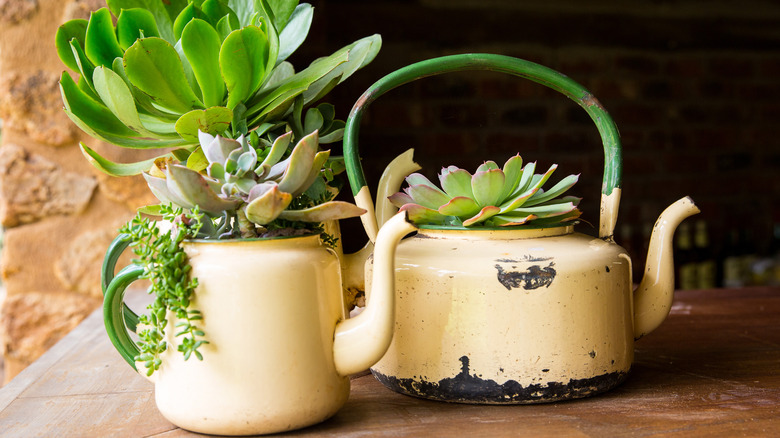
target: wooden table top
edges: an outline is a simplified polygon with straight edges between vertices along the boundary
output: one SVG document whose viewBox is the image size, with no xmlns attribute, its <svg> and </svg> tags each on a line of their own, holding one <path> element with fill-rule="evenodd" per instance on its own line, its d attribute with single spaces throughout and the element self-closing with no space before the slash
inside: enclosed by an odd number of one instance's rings
<svg viewBox="0 0 780 438">
<path fill-rule="evenodd" d="M 616 389 L 591 398 L 541 405 L 509 406 L 460 405 L 423 400 L 400 395 L 384 388 L 370 374 L 354 378 L 349 401 L 335 417 L 319 425 L 283 435 L 320 437 L 409 436 L 552 436 L 595 437 L 644 436 L 780 436 L 780 288 L 748 288 L 676 292 L 672 314 L 659 329 L 636 343 L 635 364 L 627 381 Z M 0 391 L 0 437 L 169 437 L 198 436 L 173 426 L 156 410 L 152 385 L 138 375 L 115 352 L 103 330 L 101 315 L 96 312 Z"/>
</svg>

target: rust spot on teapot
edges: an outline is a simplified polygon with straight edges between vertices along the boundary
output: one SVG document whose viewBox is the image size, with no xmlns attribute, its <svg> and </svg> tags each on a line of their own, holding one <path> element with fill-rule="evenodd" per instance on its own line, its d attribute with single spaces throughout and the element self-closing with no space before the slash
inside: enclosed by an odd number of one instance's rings
<svg viewBox="0 0 780 438">
<path fill-rule="evenodd" d="M 547 266 L 543 268 L 538 265 L 533 265 L 529 267 L 524 271 L 505 271 L 500 264 L 494 265 L 497 270 L 497 280 L 508 290 L 521 287 L 526 290 L 531 290 L 543 287 L 549 287 L 552 283 L 557 273 L 553 267 L 555 262 L 550 262 Z"/>
</svg>

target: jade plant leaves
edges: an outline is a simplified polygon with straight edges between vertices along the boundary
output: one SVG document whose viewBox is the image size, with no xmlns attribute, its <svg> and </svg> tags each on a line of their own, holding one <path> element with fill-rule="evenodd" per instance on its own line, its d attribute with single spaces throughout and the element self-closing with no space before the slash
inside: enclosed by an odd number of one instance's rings
<svg viewBox="0 0 780 438">
<path fill-rule="evenodd" d="M 184 28 L 181 39 L 181 44 L 183 51 L 187 58 L 203 95 L 203 103 L 207 107 L 222 105 L 226 90 L 225 83 L 222 78 L 220 69 L 219 56 L 222 42 L 219 35 L 213 27 L 203 20 L 194 19 Z"/>
<path fill-rule="evenodd" d="M 260 86 L 266 75 L 266 67 L 270 53 L 268 37 L 258 26 L 249 26 L 233 32 L 223 42 L 219 55 L 220 68 L 228 90 L 227 108 L 233 109 L 240 103 L 246 101 Z"/>
<path fill-rule="evenodd" d="M 144 37 L 159 37 L 160 35 L 154 16 L 147 10 L 139 8 L 133 8 L 129 9 L 123 9 L 118 18 L 116 28 L 119 44 L 122 50 L 126 50 L 138 39 Z"/>
</svg>

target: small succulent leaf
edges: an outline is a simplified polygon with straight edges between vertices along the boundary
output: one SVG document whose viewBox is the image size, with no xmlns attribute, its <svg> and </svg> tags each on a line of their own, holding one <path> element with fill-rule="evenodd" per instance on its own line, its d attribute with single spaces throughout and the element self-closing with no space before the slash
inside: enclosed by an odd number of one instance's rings
<svg viewBox="0 0 780 438">
<path fill-rule="evenodd" d="M 297 73 L 283 81 L 275 87 L 263 90 L 252 98 L 249 102 L 247 114 L 258 121 L 262 121 L 263 115 L 281 103 L 291 99 L 307 90 L 312 83 L 326 75 L 338 66 L 348 60 L 349 56 L 348 52 L 340 51 L 328 57 L 318 59 L 313 62 L 305 69 Z"/>
<path fill-rule="evenodd" d="M 443 190 L 451 197 L 462 197 L 473 198 L 474 196 L 471 184 L 472 176 L 468 171 L 451 166 L 450 168 L 443 168 L 439 176 L 439 179 Z"/>
<path fill-rule="evenodd" d="M 229 211 L 235 209 L 238 201 L 222 199 L 212 190 L 207 182 L 200 173 L 191 170 L 183 166 L 174 164 L 167 167 L 167 187 L 169 192 L 188 203 L 190 207 L 197 205 L 203 211 L 214 214 L 219 214 L 224 211 Z M 181 205 L 186 208 L 187 206 Z"/>
<path fill-rule="evenodd" d="M 261 92 L 266 90 L 273 89 L 286 80 L 293 76 L 295 72 L 293 65 L 286 61 L 277 65 L 268 76 L 262 86 Z"/>
<path fill-rule="evenodd" d="M 142 136 L 152 139 L 174 138 L 178 138 L 178 135 L 162 134 L 153 132 L 147 129 L 143 124 L 137 111 L 132 93 L 122 78 L 111 69 L 101 66 L 97 66 L 93 73 L 93 83 L 96 91 L 102 101 L 111 112 L 125 125 Z"/>
<path fill-rule="evenodd" d="M 209 166 L 209 162 L 203 152 L 202 148 L 198 148 L 190 154 L 186 162 L 186 167 L 197 172 L 200 172 L 204 170 Z"/>
<path fill-rule="evenodd" d="M 523 161 L 519 154 L 510 158 L 503 166 L 503 170 L 505 177 L 504 186 L 502 190 L 499 202 L 502 202 L 516 190 L 522 177 L 523 171 L 522 165 Z"/>
<path fill-rule="evenodd" d="M 431 188 L 439 190 L 443 194 L 445 193 L 438 188 L 438 187 L 425 176 L 422 173 L 414 172 L 406 177 L 405 180 L 409 185 L 425 185 Z"/>
<path fill-rule="evenodd" d="M 230 152 L 225 162 L 225 169 L 227 173 L 234 174 L 238 171 L 238 160 L 240 156 L 243 152 L 240 147 L 237 149 L 235 149 Z"/>
<path fill-rule="evenodd" d="M 58 56 L 65 66 L 73 71 L 79 71 L 79 67 L 77 63 L 71 47 L 71 42 L 74 38 L 80 47 L 83 47 L 85 43 L 85 38 L 88 21 L 83 19 L 75 19 L 67 22 L 58 27 L 55 37 L 55 45 Z"/>
<path fill-rule="evenodd" d="M 335 120 L 336 113 L 334 105 L 329 103 L 322 103 L 316 106 L 319 111 L 323 117 L 325 121 L 331 121 L 331 122 Z"/>
<path fill-rule="evenodd" d="M 137 208 L 136 212 L 147 216 L 151 216 L 159 218 L 163 217 L 163 204 L 156 204 L 154 205 L 148 205 Z"/>
<path fill-rule="evenodd" d="M 84 50 L 87 56 L 94 65 L 111 66 L 115 58 L 122 57 L 123 52 L 117 40 L 110 11 L 106 8 L 101 8 L 96 11 L 92 12 L 86 29 Z"/>
<path fill-rule="evenodd" d="M 161 37 L 154 17 L 148 10 L 139 8 L 131 8 L 129 9 L 123 9 L 118 17 L 117 21 L 116 30 L 119 44 L 122 50 L 126 50 L 138 39 L 144 37 Z"/>
<path fill-rule="evenodd" d="M 151 159 L 132 163 L 117 163 L 103 157 L 83 143 L 80 143 L 80 148 L 87 161 L 100 171 L 108 175 L 116 177 L 138 175 L 149 169 L 157 158 L 161 158 L 172 157 L 172 154 L 168 153 Z"/>
<path fill-rule="evenodd" d="M 523 225 L 531 221 L 537 217 L 533 215 L 530 215 L 523 217 L 504 216 L 499 214 L 500 215 L 496 215 L 489 219 L 489 223 L 494 226 L 499 226 L 503 227 L 516 226 Z"/>
<path fill-rule="evenodd" d="M 228 129 L 233 118 L 233 112 L 228 108 L 216 106 L 202 110 L 193 110 L 181 116 L 175 125 L 176 132 L 183 138 L 196 142 L 199 138 L 199 132 L 203 132 L 214 135 L 218 134 L 222 134 Z"/>
<path fill-rule="evenodd" d="M 505 214 L 523 206 L 534 194 L 538 192 L 539 188 L 533 188 L 523 193 L 511 198 L 500 205 L 501 210 L 501 214 Z"/>
<path fill-rule="evenodd" d="M 527 201 L 526 206 L 532 206 L 544 203 L 553 199 L 559 196 L 568 190 L 577 183 L 580 175 L 570 175 L 563 179 L 547 191 L 539 191 Z"/>
<path fill-rule="evenodd" d="M 258 184 L 251 178 L 239 178 L 235 184 L 239 191 L 245 195 L 246 195 Z"/>
<path fill-rule="evenodd" d="M 248 196 L 247 202 L 251 202 L 261 196 L 275 187 L 277 187 L 277 183 L 268 182 L 264 182 L 266 183 L 261 183 L 256 185 L 249 191 Z"/>
<path fill-rule="evenodd" d="M 407 213 L 407 218 L 412 222 L 419 225 L 427 224 L 440 225 L 444 224 L 447 218 L 446 216 L 440 214 L 439 212 L 414 203 L 402 205 L 399 210 Z"/>
<path fill-rule="evenodd" d="M 480 206 L 471 198 L 462 196 L 453 198 L 446 204 L 442 205 L 438 210 L 438 212 L 446 216 L 456 216 L 462 218 L 469 218 L 481 211 Z"/>
<path fill-rule="evenodd" d="M 503 189 L 505 178 L 503 171 L 497 168 L 490 168 L 487 170 L 477 171 L 472 177 L 471 183 L 475 201 L 482 207 L 491 206 L 495 206 L 499 203 L 502 189 Z"/>
<path fill-rule="evenodd" d="M 173 35 L 173 22 L 171 18 L 178 16 L 182 9 L 187 6 L 188 0 L 107 0 L 106 2 L 114 16 L 120 16 L 123 9 L 141 8 L 149 11 L 154 17 L 160 36 L 173 45 L 176 41 Z"/>
<path fill-rule="evenodd" d="M 328 75 L 326 77 L 316 81 L 300 94 L 303 100 L 304 106 L 319 100 L 335 88 L 342 80 L 342 75 Z"/>
<path fill-rule="evenodd" d="M 475 173 L 478 172 L 486 172 L 484 171 L 499 169 L 499 166 L 493 161 L 487 161 L 483 163 L 477 168 L 477 169 Z"/>
<path fill-rule="evenodd" d="M 288 132 L 278 137 L 274 142 L 270 151 L 262 163 L 262 166 L 266 166 L 270 167 L 276 165 L 283 156 L 291 142 L 292 138 L 292 132 Z"/>
<path fill-rule="evenodd" d="M 515 197 L 520 194 L 528 191 L 535 172 L 536 162 L 532 162 L 527 164 L 523 169 L 520 181 L 516 189 L 510 196 Z"/>
<path fill-rule="evenodd" d="M 124 66 L 126 75 L 133 85 L 151 97 L 155 103 L 174 112 L 185 113 L 195 108 L 203 108 L 202 103 L 189 86 L 182 63 L 175 48 L 163 39 L 153 37 L 137 40 L 124 54 Z"/>
<path fill-rule="evenodd" d="M 534 175 L 530 184 L 531 187 L 541 188 L 546 182 L 557 168 L 557 164 L 553 164 L 548 170 L 548 171 L 543 174 L 536 174 Z"/>
<path fill-rule="evenodd" d="M 270 53 L 268 36 L 258 26 L 248 26 L 230 33 L 222 44 L 219 55 L 220 70 L 227 87 L 228 94 L 227 107 L 233 109 L 239 104 L 247 101 L 262 83 L 267 73 L 266 66 Z"/>
<path fill-rule="evenodd" d="M 255 150 L 250 148 L 250 150 L 242 153 L 237 161 L 238 167 L 241 172 L 244 173 L 254 170 L 257 163 L 257 155 Z"/>
<path fill-rule="evenodd" d="M 406 204 L 413 204 L 414 200 L 407 194 L 403 192 L 397 192 L 387 198 L 392 204 L 398 208 L 400 208 Z"/>
<path fill-rule="evenodd" d="M 330 155 L 330 151 L 322 151 L 316 153 L 311 168 L 307 177 L 298 189 L 292 193 L 294 197 L 299 196 L 310 188 L 320 176 L 323 166 L 327 161 Z"/>
<path fill-rule="evenodd" d="M 316 131 L 301 139 L 292 151 L 289 164 L 279 184 L 279 190 L 289 193 L 294 193 L 298 191 L 309 175 L 318 147 L 318 134 Z"/>
<path fill-rule="evenodd" d="M 225 172 L 223 164 L 218 162 L 211 162 L 207 168 L 207 172 L 208 176 L 216 180 L 223 181 L 225 180 Z"/>
<path fill-rule="evenodd" d="M 225 42 L 224 41 L 231 32 L 240 28 L 236 21 L 234 21 L 233 17 L 228 15 L 221 18 L 217 23 L 215 27 L 220 37 L 221 41 Z M 237 20 L 237 18 L 234 19 Z"/>
<path fill-rule="evenodd" d="M 345 129 L 341 128 L 332 131 L 325 135 L 320 138 L 320 144 L 328 144 L 332 143 L 337 142 L 343 139 Z"/>
<path fill-rule="evenodd" d="M 176 18 L 173 25 L 174 38 L 177 42 L 181 39 L 184 28 L 195 19 L 205 20 L 209 18 L 202 12 L 200 8 L 193 3 L 191 3 L 186 7 L 184 8 Z"/>
<path fill-rule="evenodd" d="M 274 20 L 273 25 L 281 31 L 287 26 L 291 25 L 293 18 L 292 16 L 299 5 L 297 0 L 267 0 L 267 4 L 273 12 Z"/>
<path fill-rule="evenodd" d="M 203 102 L 206 108 L 223 104 L 226 90 L 225 83 L 222 78 L 219 61 L 219 57 L 222 41 L 218 33 L 210 24 L 200 19 L 194 19 L 186 25 L 181 36 L 181 45 L 184 53 L 188 59 L 203 96 Z"/>
<path fill-rule="evenodd" d="M 314 8 L 309 4 L 304 3 L 297 6 L 292 13 L 288 21 L 279 34 L 279 51 L 277 59 L 277 64 L 287 59 L 303 42 L 307 37 L 312 21 Z"/>
<path fill-rule="evenodd" d="M 190 208 L 194 206 L 190 205 L 187 205 L 187 201 L 179 198 L 168 189 L 166 178 L 156 177 L 144 172 L 142 175 L 146 181 L 147 185 L 152 193 L 161 203 L 166 204 L 172 203 L 185 208 Z"/>
<path fill-rule="evenodd" d="M 82 79 L 86 82 L 90 89 L 92 94 L 96 94 L 92 80 L 95 65 L 89 60 L 76 39 L 74 38 L 70 43 L 72 53 L 77 66 L 78 71 L 82 76 L 78 79 Z"/>
<path fill-rule="evenodd" d="M 565 202 L 556 204 L 533 206 L 535 207 L 523 207 L 503 214 L 509 216 L 523 216 L 531 214 L 535 215 L 538 218 L 546 218 L 565 214 L 573 211 L 578 208 L 572 202 Z"/>
<path fill-rule="evenodd" d="M 443 205 L 447 204 L 450 200 L 450 197 L 437 188 L 422 184 L 418 184 L 414 185 L 410 185 L 406 190 L 407 194 L 412 197 L 415 203 L 430 209 L 437 210 Z"/>
<path fill-rule="evenodd" d="M 240 27 L 237 16 L 226 4 L 219 0 L 206 0 L 200 6 L 202 11 L 208 19 L 208 22 L 216 28 L 220 20 L 226 17 L 230 21 L 232 26 L 236 29 Z"/>
<path fill-rule="evenodd" d="M 279 218 L 293 221 L 314 222 L 322 222 L 360 216 L 367 211 L 351 203 L 340 201 L 329 201 L 309 208 L 298 210 L 285 210 L 279 216 Z"/>
<path fill-rule="evenodd" d="M 463 226 L 467 227 L 483 222 L 488 219 L 496 215 L 500 212 L 500 208 L 490 205 L 484 207 L 475 215 L 467 220 L 463 221 Z M 492 170 L 497 170 L 496 168 Z"/>
<path fill-rule="evenodd" d="M 314 108 L 309 108 L 306 113 L 305 118 L 304 126 L 303 127 L 305 136 L 315 131 L 319 131 L 322 127 L 324 122 L 324 118 L 318 109 Z"/>
<path fill-rule="evenodd" d="M 288 193 L 279 190 L 278 186 L 274 185 L 270 189 L 247 204 L 245 212 L 248 220 L 259 225 L 264 225 L 269 223 L 278 217 L 289 205 L 292 200 L 292 196 Z"/>
</svg>

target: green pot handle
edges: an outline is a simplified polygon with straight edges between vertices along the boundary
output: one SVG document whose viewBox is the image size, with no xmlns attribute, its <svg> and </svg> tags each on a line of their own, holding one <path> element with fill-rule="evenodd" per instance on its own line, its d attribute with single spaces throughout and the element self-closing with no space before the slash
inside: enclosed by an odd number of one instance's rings
<svg viewBox="0 0 780 438">
<path fill-rule="evenodd" d="M 612 118 L 593 95 L 581 85 L 559 72 L 535 63 L 520 59 L 496 54 L 460 54 L 430 59 L 407 66 L 385 76 L 373 84 L 357 101 L 353 107 L 346 123 L 343 142 L 345 162 L 352 192 L 356 196 L 367 186 L 358 151 L 357 142 L 359 127 L 365 108 L 380 96 L 397 87 L 421 78 L 450 72 L 484 70 L 506 73 L 528 79 L 558 91 L 576 102 L 588 113 L 598 129 L 602 140 L 605 156 L 601 204 L 600 237 L 612 237 L 614 229 L 620 197 L 622 166 L 622 154 L 618 130 Z"/>
<path fill-rule="evenodd" d="M 124 304 L 124 296 L 127 287 L 142 276 L 144 268 L 137 265 L 131 264 L 120 271 L 108 284 L 104 291 L 103 314 L 104 322 L 107 333 L 113 345 L 121 355 L 132 367 L 136 370 L 135 357 L 140 354 L 140 350 L 130 336 L 130 331 L 135 332 L 135 326 L 131 329 L 126 317 L 128 309 Z"/>
<path fill-rule="evenodd" d="M 124 251 L 130 244 L 129 236 L 126 234 L 120 234 L 111 243 L 105 255 L 101 271 L 101 285 L 104 297 L 109 286 L 114 277 L 114 274 L 118 260 Z M 122 306 L 125 322 L 130 330 L 135 332 L 138 322 L 138 315 L 126 306 Z"/>
</svg>

